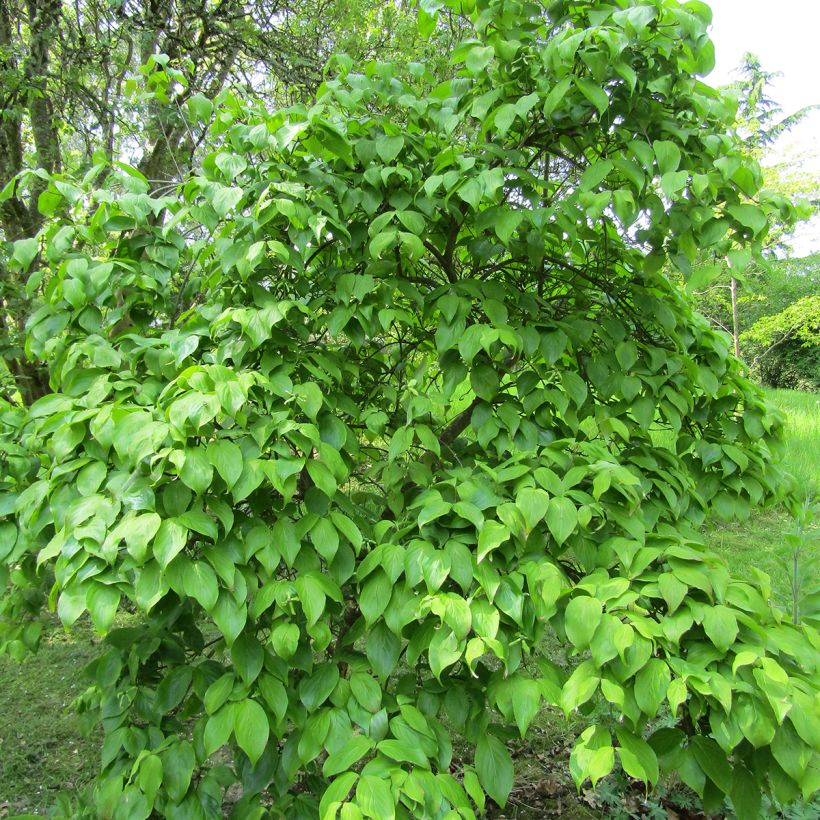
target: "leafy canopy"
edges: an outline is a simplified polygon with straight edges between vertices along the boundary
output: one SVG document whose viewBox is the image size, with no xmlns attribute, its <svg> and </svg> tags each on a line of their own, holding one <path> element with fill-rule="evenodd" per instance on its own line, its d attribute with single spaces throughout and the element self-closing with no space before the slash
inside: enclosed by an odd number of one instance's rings
<svg viewBox="0 0 820 820">
<path fill-rule="evenodd" d="M 759 194 L 760 172 L 726 131 L 732 107 L 696 77 L 712 68 L 708 9 L 702 2 L 553 2 L 547 7 L 496 0 L 450 2 L 463 12 L 464 40 L 452 56 L 454 78 L 437 84 L 419 64 L 355 66 L 343 58 L 313 104 L 268 113 L 225 93 L 216 102 L 211 137 L 221 144 L 179 189 L 159 197 L 136 170 L 120 165 L 103 185 L 53 176 L 48 189 L 53 215 L 38 240 L 47 263 L 34 275 L 46 296 L 28 326 L 28 351 L 49 364 L 52 393 L 3 423 L 21 430 L 2 495 L 6 646 L 11 652 L 37 640 L 24 616 L 38 604 L 37 585 L 54 574 L 50 601 L 68 627 L 87 610 L 106 642 L 84 705 L 106 730 L 93 812 L 105 817 L 218 817 L 227 788 L 240 783 L 235 817 L 475 817 L 488 796 L 503 806 L 514 780 L 507 740 L 524 735 L 541 707 L 590 715 L 569 762 L 578 785 L 604 777 L 616 766 L 650 785 L 673 770 L 714 809 L 730 799 L 739 818 L 758 817 L 761 791 L 785 802 L 817 789 L 819 636 L 770 608 L 768 581 L 741 582 L 701 545 L 696 531 L 706 515 L 739 516 L 776 493 L 785 480 L 774 461 L 781 424 L 713 331 L 662 272 L 666 259 L 683 268 L 702 250 L 737 241 L 760 245 L 770 213 L 789 206 Z M 127 599 L 142 616 L 126 628 L 112 628 L 119 605 Z M 472 762 L 453 767 L 453 738 L 476 750 Z M 420 25 L 432 31 L 439 3 L 421 3 Z M 562 660 L 542 651 L 550 633 L 567 649 Z"/>
</svg>

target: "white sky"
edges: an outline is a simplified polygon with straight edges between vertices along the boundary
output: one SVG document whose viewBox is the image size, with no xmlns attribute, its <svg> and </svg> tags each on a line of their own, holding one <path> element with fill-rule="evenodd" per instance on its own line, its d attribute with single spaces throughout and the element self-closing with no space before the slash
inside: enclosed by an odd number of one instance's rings
<svg viewBox="0 0 820 820">
<path fill-rule="evenodd" d="M 747 50 L 759 56 L 764 71 L 783 73 L 772 85 L 771 98 L 781 105 L 784 114 L 790 114 L 805 106 L 820 103 L 820 0 L 707 0 L 713 11 L 712 37 L 716 51 L 716 68 L 705 80 L 712 85 L 724 85 L 739 78 L 735 72 Z M 820 173 L 820 111 L 815 111 L 776 144 L 772 152 L 779 156 L 787 155 L 792 151 L 815 154 L 808 166 Z M 820 219 L 816 219 L 802 227 L 794 237 L 793 243 L 796 256 L 820 251 Z"/>
</svg>

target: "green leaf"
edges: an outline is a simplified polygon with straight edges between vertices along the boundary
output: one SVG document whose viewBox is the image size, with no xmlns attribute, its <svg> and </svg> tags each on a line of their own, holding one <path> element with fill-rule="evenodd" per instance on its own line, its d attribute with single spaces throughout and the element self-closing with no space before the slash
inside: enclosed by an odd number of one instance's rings
<svg viewBox="0 0 820 820">
<path fill-rule="evenodd" d="M 476 559 L 479 563 L 491 552 L 496 549 L 510 537 L 510 531 L 507 526 L 496 521 L 489 520 L 484 522 L 479 535 L 478 542 L 478 549 Z"/>
<path fill-rule="evenodd" d="M 659 170 L 661 176 L 677 171 L 681 161 L 681 151 L 675 143 L 668 141 L 654 141 L 653 147 Z"/>
<path fill-rule="evenodd" d="M 669 614 L 674 613 L 680 605 L 689 591 L 689 587 L 678 579 L 671 573 L 662 573 L 658 579 L 658 583 L 661 593 L 668 607 Z"/>
<path fill-rule="evenodd" d="M 495 49 L 491 46 L 484 46 L 477 44 L 472 46 L 466 55 L 465 64 L 468 70 L 473 74 L 479 74 L 483 72 L 495 56 Z"/>
<path fill-rule="evenodd" d="M 193 122 L 200 123 L 206 123 L 210 118 L 213 111 L 213 105 L 209 99 L 199 92 L 189 97 L 187 104 L 190 116 Z"/>
<path fill-rule="evenodd" d="M 610 773 L 614 765 L 614 750 L 611 744 L 611 737 L 610 732 L 599 726 L 590 726 L 583 732 L 574 747 L 570 757 L 570 770 L 576 785 L 579 789 L 586 779 L 590 779 L 594 788 L 598 781 Z"/>
<path fill-rule="evenodd" d="M 732 770 L 726 754 L 713 739 L 695 735 L 690 741 L 690 748 L 699 766 L 709 779 L 725 794 L 729 794 L 732 789 Z"/>
<path fill-rule="evenodd" d="M 730 206 L 726 209 L 732 217 L 745 227 L 751 229 L 754 234 L 760 233 L 766 228 L 768 223 L 766 213 L 759 206 L 748 204 L 741 204 L 739 205 Z"/>
<path fill-rule="evenodd" d="M 271 634 L 271 643 L 276 654 L 283 658 L 288 659 L 294 655 L 298 647 L 300 636 L 300 631 L 298 626 L 294 624 L 282 623 L 274 627 Z"/>
<path fill-rule="evenodd" d="M 316 666 L 311 675 L 302 680 L 299 687 L 299 695 L 302 702 L 309 711 L 313 711 L 324 703 L 336 687 L 340 677 L 338 666 L 332 663 L 324 663 Z"/>
<path fill-rule="evenodd" d="M 566 97 L 572 83 L 572 78 L 568 76 L 560 80 L 549 92 L 546 97 L 542 108 L 542 112 L 548 119 L 558 106 Z"/>
<path fill-rule="evenodd" d="M 504 209 L 500 209 L 496 211 L 493 226 L 497 236 L 504 244 L 508 244 L 513 235 L 516 231 L 523 220 L 524 214 L 520 211 Z"/>
<path fill-rule="evenodd" d="M 153 543 L 153 552 L 160 566 L 164 570 L 177 554 L 186 546 L 188 537 L 188 530 L 173 519 L 164 519 L 161 524 Z"/>
<path fill-rule="evenodd" d="M 578 523 L 578 511 L 572 501 L 566 497 L 558 496 L 550 499 L 546 515 L 546 522 L 549 529 L 558 544 L 562 545 L 573 532 Z"/>
<path fill-rule="evenodd" d="M 606 112 L 609 106 L 609 98 L 605 91 L 595 82 L 586 78 L 575 77 L 575 81 L 578 88 L 581 92 L 597 109 L 601 117 Z"/>
<path fill-rule="evenodd" d="M 211 197 L 211 204 L 214 210 L 219 216 L 223 218 L 238 205 L 243 196 L 242 188 L 218 186 L 214 191 Z"/>
<path fill-rule="evenodd" d="M 295 587 L 309 626 L 313 625 L 321 618 L 325 611 L 326 597 L 323 586 L 317 578 L 310 574 L 298 576 L 295 581 Z"/>
<path fill-rule="evenodd" d="M 741 763 L 735 763 L 732 774 L 732 788 L 730 794 L 737 820 L 757 820 L 762 816 L 761 809 L 761 790 L 757 780 Z"/>
<path fill-rule="evenodd" d="M 595 694 L 601 681 L 600 673 L 592 661 L 588 660 L 579 664 L 562 688 L 560 698 L 560 705 L 566 714 L 584 704 Z"/>
<path fill-rule="evenodd" d="M 582 594 L 572 599 L 566 607 L 564 618 L 564 625 L 568 638 L 577 649 L 584 649 L 588 647 L 597 628 L 602 618 L 602 603 L 598 600 Z"/>
<path fill-rule="evenodd" d="M 630 776 L 653 785 L 657 783 L 659 778 L 659 771 L 657 759 L 655 753 L 646 741 L 623 728 L 616 727 L 616 734 L 620 745 L 617 750 L 620 760 L 625 772 Z"/>
<path fill-rule="evenodd" d="M 314 382 L 305 382 L 305 383 L 294 385 L 293 391 L 296 398 L 296 402 L 310 419 L 315 420 L 323 404 L 323 396 L 320 387 Z"/>
<path fill-rule="evenodd" d="M 344 746 L 329 755 L 325 760 L 322 770 L 325 777 L 331 777 L 347 770 L 356 763 L 374 747 L 374 740 L 362 735 L 354 735 Z"/>
<path fill-rule="evenodd" d="M 541 702 L 541 687 L 537 681 L 529 679 L 516 678 L 513 690 L 513 714 L 522 739 L 524 738 L 530 724 L 540 710 Z"/>
<path fill-rule="evenodd" d="M 706 608 L 703 620 L 703 628 L 709 638 L 715 646 L 723 652 L 727 651 L 735 641 L 739 631 L 736 617 L 728 607 L 722 605 Z"/>
<path fill-rule="evenodd" d="M 348 167 L 353 167 L 353 160 L 352 147 L 343 133 L 331 123 L 317 119 L 313 119 L 313 127 L 321 145 L 333 155 L 343 160 Z"/>
<path fill-rule="evenodd" d="M 338 488 L 337 483 L 333 475 L 326 465 L 320 461 L 313 459 L 308 459 L 306 466 L 308 474 L 316 487 L 324 493 L 328 498 L 332 498 L 336 493 Z"/>
<path fill-rule="evenodd" d="M 642 712 L 651 718 L 655 717 L 660 706 L 666 697 L 671 680 L 671 675 L 667 664 L 660 659 L 652 658 L 647 663 L 636 675 L 634 692 L 636 701 Z"/>
<path fill-rule="evenodd" d="M 320 820 L 336 820 L 338 812 L 338 807 L 341 802 L 346 799 L 359 776 L 357 772 L 348 772 L 334 779 L 327 788 L 322 796 L 319 808 Z"/>
<path fill-rule="evenodd" d="M 367 657 L 374 671 L 380 678 L 385 679 L 393 672 L 397 665 L 401 650 L 401 641 L 387 626 L 385 622 L 381 621 L 369 632 L 365 646 Z"/>
<path fill-rule="evenodd" d="M 245 170 L 248 166 L 247 160 L 243 157 L 239 155 L 223 151 L 217 154 L 214 161 L 218 169 L 231 181 Z"/>
<path fill-rule="evenodd" d="M 430 668 L 437 680 L 441 680 L 442 673 L 461 658 L 462 652 L 457 637 L 451 629 L 442 626 L 434 633 L 428 649 L 428 655 Z"/>
<path fill-rule="evenodd" d="M 20 266 L 23 271 L 27 271 L 31 264 L 37 256 L 38 250 L 38 242 L 36 238 L 17 239 L 13 244 L 12 257 Z"/>
<path fill-rule="evenodd" d="M 510 103 L 501 105 L 494 113 L 493 122 L 496 131 L 499 136 L 505 136 L 517 116 L 516 106 Z"/>
<path fill-rule="evenodd" d="M 234 729 L 235 716 L 234 711 L 235 704 L 231 703 L 219 709 L 207 720 L 203 737 L 203 743 L 206 755 L 210 756 L 227 744 Z"/>
<path fill-rule="evenodd" d="M 370 255 L 375 259 L 379 259 L 386 249 L 394 245 L 398 237 L 398 231 L 395 229 L 387 229 L 375 235 L 370 243 L 369 248 Z"/>
<path fill-rule="evenodd" d="M 264 649 L 254 634 L 248 632 L 244 632 L 236 638 L 231 648 L 231 658 L 235 670 L 247 685 L 252 684 L 257 678 L 262 670 L 264 659 Z"/>
<path fill-rule="evenodd" d="M 198 495 L 204 494 L 210 486 L 213 478 L 213 467 L 204 448 L 185 448 L 184 461 L 180 474 L 180 479 Z"/>
<path fill-rule="evenodd" d="M 365 775 L 359 778 L 356 788 L 356 803 L 364 816 L 380 820 L 395 820 L 395 802 L 388 782 L 380 777 L 372 775 Z"/>
<path fill-rule="evenodd" d="M 392 585 L 386 574 L 382 570 L 377 570 L 368 577 L 362 587 L 359 597 L 359 607 L 368 625 L 372 624 L 383 614 L 392 594 Z"/>
<path fill-rule="evenodd" d="M 499 806 L 504 807 L 512 788 L 514 776 L 514 768 L 510 754 L 506 746 L 497 737 L 485 732 L 480 735 L 476 748 L 475 759 L 475 764 L 477 775 L 482 786 L 487 793 Z"/>
<path fill-rule="evenodd" d="M 350 677 L 350 687 L 353 695 L 362 707 L 373 713 L 378 712 L 381 707 L 382 692 L 380 687 L 376 681 L 368 674 L 359 672 L 353 672 Z"/>
<path fill-rule="evenodd" d="M 459 187 L 457 190 L 458 197 L 471 206 L 474 210 L 478 210 L 483 194 L 483 189 L 479 180 L 475 178 L 467 178 Z"/>
<path fill-rule="evenodd" d="M 376 138 L 376 150 L 379 156 L 385 164 L 389 164 L 398 156 L 402 149 L 405 141 L 403 136 L 399 135 L 394 136 L 382 135 Z"/>
<path fill-rule="evenodd" d="M 163 775 L 163 784 L 170 798 L 176 803 L 181 803 L 190 785 L 196 761 L 193 745 L 187 741 L 181 741 L 170 746 L 162 755 Z"/>
<path fill-rule="evenodd" d="M 120 601 L 120 592 L 116 587 L 94 582 L 89 586 L 86 598 L 86 605 L 95 627 L 100 634 L 105 634 L 110 628 L 116 616 Z"/>
<path fill-rule="evenodd" d="M 190 666 L 182 666 L 172 670 L 164 677 L 157 688 L 157 706 L 163 714 L 167 714 L 178 706 L 183 700 L 191 684 L 193 671 Z"/>
<path fill-rule="evenodd" d="M 216 575 L 210 565 L 203 561 L 193 561 L 186 564 L 183 577 L 183 587 L 186 595 L 198 601 L 206 611 L 210 611 L 216 605 L 219 593 Z"/>
<path fill-rule="evenodd" d="M 228 489 L 232 489 L 241 475 L 243 467 L 243 458 L 241 449 L 233 442 L 222 439 L 209 442 L 207 449 L 207 457 L 210 463 L 224 480 Z"/>
<path fill-rule="evenodd" d="M 267 715 L 262 707 L 255 701 L 249 698 L 235 704 L 233 709 L 234 731 L 237 743 L 247 756 L 254 766 L 267 746 L 269 735 L 269 725 Z"/>
<path fill-rule="evenodd" d="M 516 504 L 521 511 L 528 532 L 531 532 L 535 527 L 545 516 L 549 505 L 549 496 L 545 491 L 539 488 L 524 488 L 518 494 L 516 498 Z"/>
</svg>

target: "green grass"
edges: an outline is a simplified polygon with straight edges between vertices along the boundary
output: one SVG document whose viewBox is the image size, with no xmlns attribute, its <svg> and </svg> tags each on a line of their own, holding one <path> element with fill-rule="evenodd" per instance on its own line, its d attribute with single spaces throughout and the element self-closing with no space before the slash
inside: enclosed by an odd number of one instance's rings
<svg viewBox="0 0 820 820">
<path fill-rule="evenodd" d="M 0 817 L 29 813 L 44 813 L 54 806 L 59 791 L 76 792 L 90 781 L 98 767 L 101 736 L 84 737 L 81 731 L 79 717 L 70 710 L 70 703 L 87 687 L 81 669 L 98 654 L 91 632 L 81 627 L 68 634 L 56 623 L 45 635 L 39 652 L 19 662 L 7 657 L 0 657 Z"/>
<path fill-rule="evenodd" d="M 742 577 L 748 577 L 752 567 L 762 570 L 772 578 L 775 603 L 787 608 L 790 600 L 786 570 L 783 565 L 784 534 L 794 527 L 794 521 L 783 507 L 755 510 L 747 521 L 730 523 L 712 522 L 705 531 L 708 545 L 724 557 L 731 571 Z M 784 416 L 786 428 L 784 464 L 797 481 L 798 488 L 808 496 L 816 499 L 820 488 L 820 395 L 787 390 L 766 391 L 768 397 Z"/>
<path fill-rule="evenodd" d="M 785 415 L 786 429 L 786 445 L 785 464 L 798 481 L 800 487 L 816 496 L 820 491 L 820 394 L 809 393 L 787 390 L 773 390 L 766 393 L 772 403 Z"/>
</svg>

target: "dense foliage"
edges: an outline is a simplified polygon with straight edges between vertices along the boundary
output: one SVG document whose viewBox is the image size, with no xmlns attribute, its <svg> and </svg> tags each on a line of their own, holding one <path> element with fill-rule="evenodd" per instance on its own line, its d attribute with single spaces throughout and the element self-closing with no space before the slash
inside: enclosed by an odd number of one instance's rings
<svg viewBox="0 0 820 820">
<path fill-rule="evenodd" d="M 705 515 L 740 516 L 781 492 L 786 480 L 776 464 L 780 422 L 728 352 L 726 340 L 695 313 L 664 271 L 667 261 L 687 271 L 702 249 L 722 253 L 739 242 L 759 251 L 770 215 L 789 216 L 786 201 L 760 194 L 761 172 L 729 133 L 733 107 L 696 77 L 712 67 L 708 8 L 702 2 L 550 2 L 547 7 L 504 0 L 452 0 L 465 38 L 452 56 L 456 77 L 440 83 L 420 64 L 355 63 L 342 57 L 312 102 L 272 112 L 227 93 L 182 110 L 193 125 L 208 121 L 215 150 L 177 187 L 158 192 L 136 167 L 102 164 L 81 178 L 46 174 L 46 220 L 37 240 L 14 243 L 12 264 L 44 298 L 28 324 L 27 350 L 48 367 L 50 393 L 24 409 L 5 409 L 6 465 L 0 501 L 4 647 L 13 653 L 36 643 L 42 584 L 54 583 L 48 600 L 68 627 L 87 611 L 106 642 L 82 706 L 105 730 L 100 777 L 88 813 L 104 817 L 218 817 L 232 799 L 234 817 L 475 817 L 489 797 L 503 806 L 514 781 L 507 739 L 524 735 L 542 707 L 590 716 L 569 761 L 575 780 L 596 782 L 616 767 L 651 786 L 673 771 L 714 810 L 730 799 L 738 818 L 758 818 L 762 792 L 781 802 L 809 797 L 818 787 L 820 637 L 770 607 L 768 581 L 740 582 L 698 540 Z M 438 3 L 425 0 L 419 15 L 424 32 L 436 29 Z M 124 628 L 111 628 L 125 602 L 138 613 Z M 548 637 L 566 651 L 545 653 Z"/>
<path fill-rule="evenodd" d="M 53 199 L 47 194 L 48 174 L 63 173 L 76 177 L 95 171 L 100 185 L 106 172 L 99 165 L 120 161 L 132 164 L 150 181 L 151 191 L 171 191 L 211 149 L 206 118 L 185 116 L 192 109 L 202 112 L 224 89 L 241 88 L 242 97 L 271 107 L 311 99 L 322 80 L 324 63 L 332 52 L 342 49 L 361 61 L 378 54 L 396 60 L 412 53 L 437 68 L 453 35 L 444 29 L 429 43 L 419 38 L 413 18 L 399 4 L 370 0 L 225 0 L 0 0 L 0 190 L 0 234 L 7 242 L 35 238 L 52 211 Z M 24 329 L 32 307 L 27 275 L 7 267 L 0 278 L 0 392 L 6 396 L 18 393 L 29 403 L 49 391 L 47 372 L 24 354 Z"/>
</svg>

